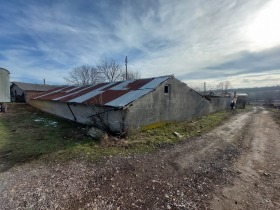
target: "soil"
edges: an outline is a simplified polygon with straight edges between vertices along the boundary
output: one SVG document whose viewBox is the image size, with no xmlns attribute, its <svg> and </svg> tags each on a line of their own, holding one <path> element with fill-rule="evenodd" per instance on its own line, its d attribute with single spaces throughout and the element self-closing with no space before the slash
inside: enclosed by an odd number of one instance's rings
<svg viewBox="0 0 280 210">
<path fill-rule="evenodd" d="M 81 160 L 74 160 L 64 163 L 51 163 L 33 162 L 11 168 L 10 170 L 0 174 L 0 209 L 133 209 L 280 209 L 280 135 L 279 126 L 272 119 L 272 112 L 260 107 L 255 107 L 252 112 L 235 114 L 228 122 L 208 133 L 173 146 L 167 146 L 152 154 L 131 155 L 126 157 L 118 156 L 111 157 L 97 163 L 91 163 Z"/>
</svg>

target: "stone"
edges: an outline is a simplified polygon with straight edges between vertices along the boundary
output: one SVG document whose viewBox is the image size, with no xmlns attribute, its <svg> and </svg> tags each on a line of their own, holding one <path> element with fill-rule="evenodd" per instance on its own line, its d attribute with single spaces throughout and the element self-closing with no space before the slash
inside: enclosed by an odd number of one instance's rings
<svg viewBox="0 0 280 210">
<path fill-rule="evenodd" d="M 105 138 L 106 138 L 107 134 L 103 131 L 97 128 L 93 127 L 89 129 L 87 134 L 93 138 L 97 140 L 101 140 Z"/>
<path fill-rule="evenodd" d="M 176 132 L 173 132 L 173 134 L 179 138 L 183 138 L 183 137 L 180 133 Z"/>
</svg>

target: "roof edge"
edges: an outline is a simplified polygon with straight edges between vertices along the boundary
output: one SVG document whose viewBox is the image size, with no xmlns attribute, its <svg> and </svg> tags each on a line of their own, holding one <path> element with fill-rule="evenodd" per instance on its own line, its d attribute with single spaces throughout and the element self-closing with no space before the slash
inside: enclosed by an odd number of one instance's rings
<svg viewBox="0 0 280 210">
<path fill-rule="evenodd" d="M 3 70 L 8 72 L 9 75 L 10 73 L 7 69 L 0 67 L 0 70 Z"/>
</svg>

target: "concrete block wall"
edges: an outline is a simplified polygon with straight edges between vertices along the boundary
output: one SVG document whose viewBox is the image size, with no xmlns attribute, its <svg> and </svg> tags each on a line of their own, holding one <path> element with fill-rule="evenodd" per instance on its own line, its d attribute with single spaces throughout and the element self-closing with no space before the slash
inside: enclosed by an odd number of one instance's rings
<svg viewBox="0 0 280 210">
<path fill-rule="evenodd" d="M 127 119 L 127 127 L 134 129 L 138 129 L 143 126 L 155 123 L 165 121 L 181 121 L 198 117 L 222 110 L 227 108 L 228 104 L 228 98 L 219 98 L 209 101 L 194 91 L 185 84 L 175 78 L 171 78 L 162 84 L 155 90 L 151 93 L 144 96 L 140 99 L 134 102 L 132 106 L 128 108 Z M 170 92 L 168 93 L 164 93 L 165 86 L 169 86 Z"/>
<path fill-rule="evenodd" d="M 58 116 L 67 119 L 78 122 L 84 124 L 92 125 L 93 121 L 88 117 L 94 114 L 104 112 L 101 116 L 102 116 L 102 121 L 107 124 L 112 132 L 120 132 L 124 130 L 123 125 L 125 110 L 118 110 L 114 111 L 109 107 L 95 107 L 82 104 L 71 104 L 70 107 L 73 113 L 72 115 L 67 103 L 57 102 L 53 101 L 33 100 L 29 100 L 29 104 L 32 106 L 44 111 Z M 95 116 L 96 121 L 100 120 Z M 75 121 L 74 115 L 77 119 Z"/>
<path fill-rule="evenodd" d="M 198 117 L 222 110 L 228 108 L 231 100 L 230 98 L 211 98 L 211 102 L 200 95 L 190 88 L 184 83 L 174 78 L 170 78 L 158 87 L 157 89 L 137 100 L 130 106 L 123 110 L 115 110 L 111 107 L 96 107 L 83 104 L 71 104 L 70 106 L 74 116 L 71 112 L 66 102 L 65 103 L 53 101 L 33 100 L 29 100 L 30 105 L 45 111 L 70 120 L 75 120 L 74 115 L 77 122 L 85 124 L 92 124 L 92 120 L 88 117 L 97 113 L 105 112 L 102 116 L 102 121 L 106 123 L 112 132 L 116 132 L 120 133 L 129 130 L 137 129 L 150 124 L 169 121 L 181 121 Z M 166 93 L 166 89 L 170 90 Z M 96 116 L 95 120 L 99 120 Z"/>
<path fill-rule="evenodd" d="M 232 100 L 230 96 L 226 97 L 219 97 L 221 98 L 214 97 L 210 97 L 211 99 L 211 103 L 209 109 L 209 113 L 212 113 L 227 109 L 231 108 L 230 107 L 230 104 Z"/>
</svg>

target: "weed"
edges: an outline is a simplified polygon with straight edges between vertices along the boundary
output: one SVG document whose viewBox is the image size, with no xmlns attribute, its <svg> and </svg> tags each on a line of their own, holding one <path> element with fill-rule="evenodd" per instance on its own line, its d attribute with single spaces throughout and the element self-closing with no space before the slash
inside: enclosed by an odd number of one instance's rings
<svg viewBox="0 0 280 210">
<path fill-rule="evenodd" d="M 272 113 L 273 113 L 272 116 L 275 122 L 279 125 L 280 125 L 280 110 L 278 109 L 271 109 Z"/>
<path fill-rule="evenodd" d="M 175 144 L 181 141 L 184 141 L 190 137 L 197 136 L 209 131 L 219 125 L 225 120 L 232 116 L 230 110 L 219 112 L 195 119 L 182 122 L 164 122 L 156 123 L 151 126 L 147 126 L 143 129 L 124 139 L 118 140 L 123 143 L 108 145 L 104 147 L 97 141 L 92 140 L 87 134 L 88 128 L 83 125 L 56 117 L 33 108 L 28 105 L 11 104 L 8 112 L 0 114 L 0 159 L 3 164 L 0 167 L 0 172 L 8 169 L 12 167 L 16 164 L 21 164 L 26 162 L 35 160 L 44 161 L 66 161 L 70 159 L 98 160 L 111 155 L 125 155 L 133 153 L 138 153 L 151 152 L 163 147 Z M 182 137 L 180 138 L 173 133 L 178 132 Z"/>
</svg>

